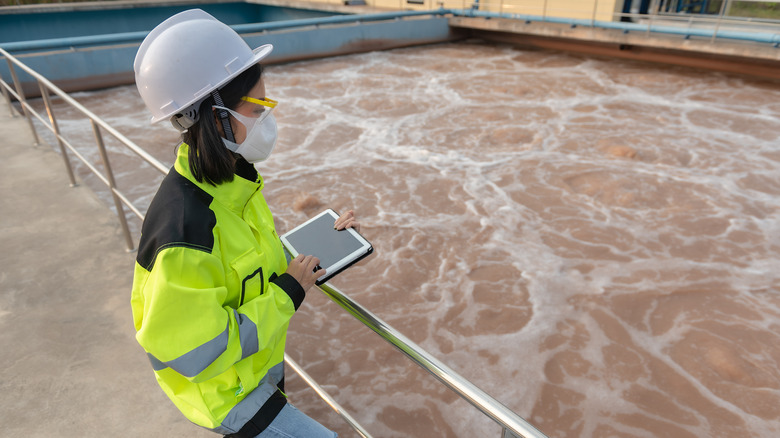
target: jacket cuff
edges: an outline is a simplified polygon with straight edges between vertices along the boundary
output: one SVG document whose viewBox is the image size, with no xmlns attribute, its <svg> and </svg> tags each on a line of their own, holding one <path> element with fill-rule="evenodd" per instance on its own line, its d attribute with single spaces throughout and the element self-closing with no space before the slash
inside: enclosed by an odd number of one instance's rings
<svg viewBox="0 0 780 438">
<path fill-rule="evenodd" d="M 296 279 L 287 273 L 278 276 L 270 281 L 281 288 L 291 299 L 294 305 L 296 312 L 302 303 L 305 297 L 305 291 Z"/>
</svg>

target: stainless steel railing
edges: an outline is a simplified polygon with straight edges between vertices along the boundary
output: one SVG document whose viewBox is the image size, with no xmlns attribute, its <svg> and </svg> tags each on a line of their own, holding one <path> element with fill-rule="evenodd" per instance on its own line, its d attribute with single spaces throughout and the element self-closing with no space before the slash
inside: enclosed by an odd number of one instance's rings
<svg viewBox="0 0 780 438">
<path fill-rule="evenodd" d="M 20 102 L 24 116 L 27 120 L 36 144 L 41 143 L 33 122 L 33 117 L 37 118 L 43 125 L 54 133 L 72 186 L 77 185 L 68 151 L 81 160 L 111 191 L 118 218 L 121 224 L 126 244 L 129 251 L 134 249 L 133 239 L 126 220 L 124 208 L 126 206 L 142 220 L 144 216 L 117 187 L 113 172 L 103 138 L 103 132 L 108 133 L 129 149 L 155 168 L 164 173 L 169 172 L 167 167 L 79 103 L 47 79 L 24 64 L 5 50 L 0 47 L 0 55 L 6 59 L 14 85 L 13 88 L 0 77 L 0 81 L 10 109 L 12 109 L 10 95 Z M 85 158 L 61 133 L 51 104 L 50 93 L 55 94 L 90 120 L 96 143 L 105 173 L 104 174 Z M 27 102 L 16 70 L 17 68 L 34 78 L 38 85 L 46 108 L 49 123 Z"/>
<path fill-rule="evenodd" d="M 54 133 L 58 143 L 72 187 L 77 185 L 68 154 L 68 149 L 77 157 L 111 190 L 129 252 L 133 250 L 133 240 L 125 216 L 123 206 L 127 206 L 141 221 L 145 215 L 139 211 L 117 187 L 110 161 L 101 132 L 106 131 L 149 164 L 162 173 L 167 175 L 169 168 L 128 139 L 44 77 L 21 62 L 6 51 L 0 47 L 0 56 L 6 58 L 14 84 L 13 88 L 0 77 L 0 87 L 8 104 L 9 112 L 13 117 L 14 111 L 11 95 L 19 101 L 37 146 L 41 141 L 33 122 L 33 117 L 39 120 L 43 125 Z M 90 120 L 100 157 L 106 173 L 102 173 L 79 152 L 60 132 L 50 99 L 50 92 L 58 96 Z M 311 387 L 357 432 L 365 438 L 370 438 L 363 428 L 309 376 L 303 370 L 298 364 L 285 355 L 285 361 Z M 15 68 L 20 69 L 34 78 L 38 83 L 47 114 L 49 123 L 27 102 Z"/>
<path fill-rule="evenodd" d="M 110 134 L 138 156 L 163 174 L 167 174 L 169 168 L 163 164 L 105 122 L 44 77 L 21 62 L 1 47 L 0 56 L 5 57 L 13 80 L 13 88 L 0 77 L 0 84 L 12 115 L 14 111 L 11 101 L 11 95 L 20 102 L 24 116 L 27 120 L 36 144 L 41 143 L 33 122 L 33 116 L 55 134 L 72 187 L 77 185 L 67 151 L 69 150 L 106 184 L 111 191 L 129 251 L 133 249 L 133 241 L 125 216 L 124 205 L 142 220 L 144 216 L 117 187 L 103 138 L 103 132 Z M 441 362 L 362 306 L 331 285 L 325 284 L 319 287 L 327 296 L 377 334 L 402 352 L 417 364 L 502 427 L 502 438 L 540 438 L 546 436 L 518 415 Z M 49 93 L 54 93 L 90 120 L 96 142 L 106 174 L 102 173 L 91 163 L 61 134 L 52 107 Z M 362 437 L 371 438 L 370 434 L 361 426 L 296 363 L 285 354 L 285 362 Z M 37 81 L 46 108 L 49 124 L 26 100 L 15 68 L 23 70 Z"/>
<path fill-rule="evenodd" d="M 546 437 L 543 433 L 505 406 L 445 365 L 398 331 L 330 284 L 326 283 L 319 287 L 327 296 L 357 319 L 407 356 L 414 362 L 438 379 L 446 386 L 501 426 L 503 438 L 522 437 Z"/>
</svg>

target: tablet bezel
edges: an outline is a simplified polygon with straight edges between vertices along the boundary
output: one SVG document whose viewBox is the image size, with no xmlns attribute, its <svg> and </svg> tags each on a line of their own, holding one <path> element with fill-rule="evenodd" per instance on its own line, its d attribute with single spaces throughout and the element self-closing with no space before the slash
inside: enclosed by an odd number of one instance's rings
<svg viewBox="0 0 780 438">
<path fill-rule="evenodd" d="M 325 276 L 317 280 L 315 284 L 320 285 L 326 282 L 334 276 L 372 252 L 374 247 L 361 235 L 355 230 L 351 228 L 342 229 L 338 232 L 346 232 L 360 244 L 360 248 L 342 257 L 335 263 L 330 266 L 320 266 L 327 271 Z M 333 220 L 334 224 L 339 217 L 338 213 L 329 208 L 325 210 L 289 231 L 280 236 L 283 245 L 294 259 L 300 254 L 288 239 L 288 237 L 325 215 L 329 215 Z"/>
</svg>

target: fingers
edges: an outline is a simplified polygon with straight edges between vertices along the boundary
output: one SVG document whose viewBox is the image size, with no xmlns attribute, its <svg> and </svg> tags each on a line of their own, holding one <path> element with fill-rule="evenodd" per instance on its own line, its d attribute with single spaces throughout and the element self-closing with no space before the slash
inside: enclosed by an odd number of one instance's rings
<svg viewBox="0 0 780 438">
<path fill-rule="evenodd" d="M 354 222 L 355 218 L 353 210 L 349 210 L 349 211 L 343 214 L 336 220 L 334 224 L 334 229 L 341 230 L 345 228 L 347 223 Z"/>
<path fill-rule="evenodd" d="M 314 273 L 316 269 L 320 262 L 318 258 L 312 255 L 298 255 L 295 260 L 301 265 L 302 270 L 304 274 L 309 274 Z M 325 271 L 321 269 L 317 271 L 317 275 L 313 278 L 319 278 Z"/>
<path fill-rule="evenodd" d="M 333 227 L 337 230 L 343 230 L 347 228 L 352 228 L 359 232 L 360 232 L 360 223 L 357 221 L 353 209 L 341 215 L 335 222 Z"/>
<path fill-rule="evenodd" d="M 317 257 L 310 255 L 306 256 L 302 255 L 298 255 L 295 259 L 292 260 L 288 266 L 287 272 L 296 279 L 305 291 L 309 289 L 315 282 L 319 278 L 326 274 L 326 270 L 322 269 L 315 270 L 321 261 Z"/>
<path fill-rule="evenodd" d="M 314 273 L 320 261 L 317 257 L 310 255 L 304 257 L 302 264 L 304 265 L 304 273 Z M 315 278 L 319 278 L 321 275 L 319 271 L 323 271 L 320 269 L 318 272 L 317 270 Z"/>
</svg>

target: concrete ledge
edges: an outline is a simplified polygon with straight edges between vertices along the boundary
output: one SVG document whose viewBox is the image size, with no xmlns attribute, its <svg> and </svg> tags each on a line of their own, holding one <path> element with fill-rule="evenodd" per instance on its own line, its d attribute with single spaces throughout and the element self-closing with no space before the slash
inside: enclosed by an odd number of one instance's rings
<svg viewBox="0 0 780 438">
<path fill-rule="evenodd" d="M 581 53 L 592 55 L 680 65 L 772 79 L 780 80 L 780 50 L 767 44 L 718 40 L 713 44 L 709 39 L 699 39 L 632 31 L 626 32 L 618 30 L 540 22 L 527 22 L 522 20 L 495 18 L 489 19 L 466 17 L 450 17 L 449 22 L 451 27 L 470 37 L 522 46 Z"/>
</svg>

